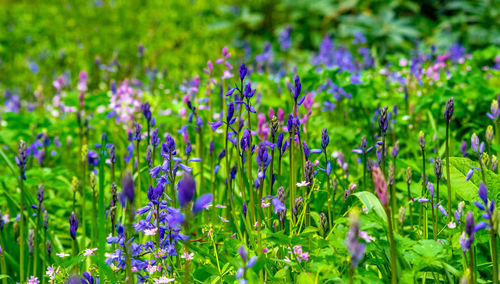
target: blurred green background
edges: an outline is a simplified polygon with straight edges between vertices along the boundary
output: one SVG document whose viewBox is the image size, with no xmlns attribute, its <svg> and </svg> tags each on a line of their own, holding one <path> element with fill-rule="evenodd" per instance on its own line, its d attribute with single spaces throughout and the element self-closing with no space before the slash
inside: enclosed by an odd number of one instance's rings
<svg viewBox="0 0 500 284">
<path fill-rule="evenodd" d="M 317 50 L 322 38 L 327 34 L 333 35 L 336 42 L 349 45 L 355 31 L 361 32 L 381 60 L 395 53 L 406 53 L 418 46 L 436 45 L 437 49 L 444 49 L 457 42 L 464 44 L 468 51 L 489 46 L 498 46 L 500 42 L 500 1 L 476 0 L 461 0 L 449 1 L 427 0 L 419 1 L 397 0 L 384 1 L 380 0 L 280 0 L 270 1 L 260 0 L 242 1 L 238 0 L 122 1 L 113 0 L 69 1 L 52 0 L 48 1 L 0 1 L 0 89 L 11 88 L 28 95 L 40 85 L 50 89 L 51 82 L 59 75 L 66 72 L 75 76 L 81 70 L 91 71 L 97 67 L 96 62 L 116 68 L 116 79 L 120 80 L 132 74 L 138 60 L 144 60 L 149 69 L 168 73 L 170 78 L 183 79 L 199 73 L 208 60 L 219 58 L 223 46 L 233 46 L 233 59 L 243 55 L 243 46 L 252 51 L 254 56 L 261 52 L 266 41 L 276 44 L 278 35 L 287 26 L 292 27 L 292 45 L 296 51 L 294 55 L 295 60 L 309 60 L 309 51 Z M 138 46 L 141 42 L 145 47 L 145 56 L 138 58 Z"/>
</svg>

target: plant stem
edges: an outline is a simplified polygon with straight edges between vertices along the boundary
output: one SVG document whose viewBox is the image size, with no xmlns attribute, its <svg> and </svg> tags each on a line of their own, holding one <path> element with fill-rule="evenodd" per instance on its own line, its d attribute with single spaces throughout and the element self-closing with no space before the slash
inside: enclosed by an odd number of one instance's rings
<svg viewBox="0 0 500 284">
<path fill-rule="evenodd" d="M 129 284 L 133 284 L 135 281 L 132 273 L 131 258 L 131 244 L 130 240 L 132 236 L 132 229 L 133 217 L 132 208 L 133 204 L 129 203 L 126 209 L 128 218 L 126 226 L 126 238 L 124 246 L 125 246 L 125 255 L 126 267 L 127 283 Z"/>
<path fill-rule="evenodd" d="M 447 121 L 446 126 L 446 141 L 445 145 L 446 149 L 446 170 L 447 178 L 446 176 L 447 183 L 448 203 L 448 221 L 451 222 L 452 220 L 451 207 L 452 199 L 450 174 L 449 153 L 449 121 Z"/>
<path fill-rule="evenodd" d="M 141 192 L 141 171 L 140 152 L 140 140 L 137 140 L 136 146 L 137 148 L 137 184 L 136 197 L 137 195 L 136 201 L 136 205 L 138 209 L 142 204 L 141 201 L 142 190 Z M 132 162 L 132 166 L 134 167 L 134 165 Z"/>
<path fill-rule="evenodd" d="M 497 246 L 496 242 L 497 236 L 497 232 L 494 230 L 496 229 L 490 229 L 491 243 L 491 257 L 493 265 L 493 270 L 492 272 L 493 276 L 492 280 L 493 284 L 497 284 L 498 282 L 498 267 L 497 250 Z"/>
<path fill-rule="evenodd" d="M 4 251 L 5 249 L 3 237 L 3 231 L 0 231 L 0 245 L 1 249 L 0 256 L 0 272 L 2 275 L 6 275 L 7 273 L 5 258 L 5 253 Z M 2 283 L 3 284 L 7 284 L 7 278 L 3 278 Z"/>
<path fill-rule="evenodd" d="M 389 233 L 390 248 L 391 264 L 391 284 L 396 284 L 397 282 L 397 265 L 396 260 L 397 262 L 396 255 L 396 249 L 395 245 L 393 228 L 391 212 L 390 213 L 390 208 L 387 206 L 385 206 L 385 209 L 388 221 Z"/>
<path fill-rule="evenodd" d="M 473 255 L 472 246 L 469 250 L 469 264 L 470 280 L 470 284 L 474 284 L 475 282 L 475 278 L 474 263 L 474 259 Z"/>
<path fill-rule="evenodd" d="M 22 169 L 20 169 L 20 177 L 19 181 L 20 191 L 20 228 L 19 226 L 20 232 L 20 241 L 19 245 L 20 251 L 20 281 L 18 282 L 23 282 L 25 278 L 24 275 L 24 267 L 25 265 L 24 260 L 24 256 L 25 252 L 24 251 L 26 243 L 25 238 L 25 233 L 24 206 L 24 195 L 23 174 Z"/>
<path fill-rule="evenodd" d="M 33 258 L 34 264 L 33 275 L 36 276 L 37 276 L 37 272 L 38 256 L 38 239 L 40 223 L 40 208 L 39 206 L 38 211 L 36 217 L 37 218 L 35 235 L 34 246 L 34 251 Z"/>
<path fill-rule="evenodd" d="M 411 230 L 412 232 L 414 228 L 413 225 L 413 203 L 411 199 L 411 196 L 410 185 L 408 182 L 407 184 L 408 198 L 409 209 L 410 213 L 409 216 L 410 222 Z"/>
</svg>

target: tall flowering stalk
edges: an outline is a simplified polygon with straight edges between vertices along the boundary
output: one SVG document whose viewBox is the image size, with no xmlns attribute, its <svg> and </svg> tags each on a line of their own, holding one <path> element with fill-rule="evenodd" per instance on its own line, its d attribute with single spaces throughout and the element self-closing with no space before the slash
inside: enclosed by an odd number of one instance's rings
<svg viewBox="0 0 500 284">
<path fill-rule="evenodd" d="M 360 224 L 359 211 L 357 208 L 353 208 L 349 214 L 350 228 L 348 232 L 345 240 L 345 244 L 351 256 L 350 260 L 349 277 L 349 283 L 354 283 L 354 274 L 357 267 L 359 263 L 364 256 L 365 252 L 365 245 L 360 242 Z"/>
<path fill-rule="evenodd" d="M 495 128 L 496 144 L 500 144 L 500 120 L 498 119 L 500 116 L 500 110 L 499 106 L 498 99 L 492 101 L 491 108 L 490 107 L 491 112 L 486 114 L 488 115 L 487 116 L 493 121 Z"/>
<path fill-rule="evenodd" d="M 24 196 L 24 185 L 23 181 L 26 180 L 25 171 L 28 157 L 26 143 L 21 140 L 19 144 L 18 156 L 14 157 L 19 170 L 19 177 L 20 199 L 20 224 L 19 228 L 20 234 L 20 282 L 24 281 L 24 269 L 25 265 L 24 260 L 25 250 L 24 252 L 25 246 L 25 231 Z"/>
<path fill-rule="evenodd" d="M 422 174 L 421 181 L 422 185 L 421 196 L 424 196 L 425 192 L 425 189 L 427 185 L 427 178 L 425 168 L 426 163 L 425 154 L 425 139 L 424 134 L 421 130 L 418 135 L 418 142 L 421 150 L 422 160 Z M 423 233 L 423 237 L 427 239 L 427 233 L 426 235 L 427 229 L 427 217 L 426 212 L 423 205 L 420 205 L 419 220 L 419 226 Z"/>
<path fill-rule="evenodd" d="M 73 255 L 76 256 L 78 255 L 78 249 L 76 239 L 76 232 L 78 228 L 78 220 L 76 215 L 73 211 L 70 217 L 69 216 L 70 231 L 70 235 L 73 240 Z M 75 265 L 75 271 L 78 272 L 78 265 Z"/>
<path fill-rule="evenodd" d="M 127 220 L 126 223 L 125 240 L 125 258 L 127 281 L 128 284 L 134 283 L 134 277 L 132 273 L 132 241 L 131 241 L 133 229 L 132 225 L 134 220 L 135 213 L 133 208 L 134 206 L 135 192 L 134 183 L 132 177 L 130 173 L 126 173 L 123 178 L 122 183 L 122 188 L 123 190 L 120 196 L 120 201 L 123 207 L 125 207 Z"/>
<path fill-rule="evenodd" d="M 367 154 L 372 151 L 374 147 L 372 146 L 370 147 L 369 148 L 367 144 L 367 140 L 366 136 L 363 136 L 359 148 L 353 149 L 352 152 L 357 154 L 361 154 L 363 157 L 363 186 L 366 191 L 368 188 L 366 177 L 368 169 L 367 168 L 368 164 L 367 163 Z"/>
<path fill-rule="evenodd" d="M 450 169 L 449 160 L 449 128 L 451 119 L 453 115 L 454 109 L 454 98 L 452 97 L 447 101 L 444 116 L 446 120 L 446 135 L 445 139 L 446 143 L 446 174 L 448 197 L 448 212 L 451 212 L 451 205 L 452 201 L 451 190 Z M 448 221 L 451 222 L 451 213 L 448 218 Z M 439 199 L 439 190 L 438 188 L 437 195 Z M 438 187 L 439 189 L 439 185 L 438 183 Z"/>
<path fill-rule="evenodd" d="M 389 194 L 387 189 L 387 185 L 383 174 L 379 167 L 374 167 L 372 170 L 372 176 L 375 187 L 376 192 L 383 206 L 387 216 L 388 224 L 388 231 L 390 247 L 391 265 L 391 284 L 397 284 L 397 265 L 396 250 L 394 238 L 393 225 L 390 207 L 389 204 Z"/>
<path fill-rule="evenodd" d="M 134 125 L 135 125 L 134 140 L 136 141 L 136 145 L 137 151 L 136 150 L 137 157 L 136 155 L 137 163 L 137 191 L 138 193 L 136 201 L 137 201 L 137 205 L 141 205 L 141 165 L 140 156 L 141 158 L 140 149 L 140 143 L 142 139 L 141 131 L 142 127 L 137 121 Z M 133 168 L 134 167 L 134 163 L 132 163 Z"/>
<path fill-rule="evenodd" d="M 42 184 L 41 183 L 38 187 L 37 196 L 38 206 L 37 204 L 36 222 L 34 246 L 34 264 L 33 275 L 37 276 L 38 254 L 38 247 L 39 233 L 40 225 L 41 213 L 43 209 L 43 205 L 42 205 L 44 198 L 44 188 Z"/>
<path fill-rule="evenodd" d="M 473 212 L 469 211 L 466 216 L 465 221 L 465 230 L 462 234 L 460 238 L 460 243 L 464 256 L 468 251 L 469 255 L 469 267 L 468 271 L 469 277 L 469 284 L 475 284 L 475 272 L 474 255 L 472 245 L 474 241 L 475 234 L 479 229 L 484 228 L 482 224 L 475 224 Z"/>
<path fill-rule="evenodd" d="M 486 183 L 485 178 L 484 167 L 483 163 L 484 145 L 485 147 L 484 142 L 480 142 L 479 138 L 478 137 L 474 132 L 471 137 L 471 146 L 473 151 L 476 155 L 480 166 L 480 170 L 483 184 L 484 183 Z"/>
<path fill-rule="evenodd" d="M 407 200 L 409 208 L 410 213 L 409 215 L 411 230 L 412 232 L 414 228 L 413 225 L 413 206 L 412 197 L 410 189 L 410 187 L 412 180 L 412 171 L 410 167 L 408 167 L 406 171 L 405 180 L 406 178 L 407 188 Z"/>
<path fill-rule="evenodd" d="M 275 116 L 274 115 L 271 121 L 271 142 L 273 145 L 271 148 L 271 152 L 270 173 L 271 181 L 269 185 L 269 189 L 267 193 L 267 195 L 273 195 L 273 186 L 275 181 L 274 166 L 274 158 L 276 138 L 279 128 L 279 122 L 277 117 Z M 267 211 L 267 218 L 270 219 L 271 217 L 271 208 L 269 207 Z"/>
<path fill-rule="evenodd" d="M 386 172 L 386 165 L 385 167 L 386 161 L 386 157 L 385 159 L 386 153 L 386 134 L 388 127 L 389 120 L 388 117 L 388 107 L 384 107 L 381 111 L 378 121 L 378 122 L 380 129 L 382 140 L 382 162 L 381 160 L 382 171 L 385 176 Z"/>
<path fill-rule="evenodd" d="M 490 235 L 490 251 L 493 267 L 492 274 L 493 276 L 492 283 L 497 284 L 499 275 L 498 266 L 497 246 L 498 228 L 498 211 L 493 200 L 488 200 L 488 190 L 484 183 L 481 183 L 478 192 L 481 202 L 475 201 L 474 203 L 478 209 L 484 212 L 482 216 L 486 221 L 487 225 Z M 485 226 L 481 224 L 486 222 L 481 222 L 477 225 Z"/>
</svg>

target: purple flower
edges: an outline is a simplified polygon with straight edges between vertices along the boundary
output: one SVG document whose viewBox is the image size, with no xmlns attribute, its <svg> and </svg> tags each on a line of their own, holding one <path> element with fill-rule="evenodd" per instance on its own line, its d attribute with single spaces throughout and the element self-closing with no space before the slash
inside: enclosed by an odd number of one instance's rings
<svg viewBox="0 0 500 284">
<path fill-rule="evenodd" d="M 238 248 L 238 253 L 244 262 L 246 262 L 246 261 L 248 257 L 248 255 L 246 251 L 244 246 L 240 246 L 239 250 Z"/>
<path fill-rule="evenodd" d="M 70 235 L 73 239 L 74 241 L 76 238 L 76 232 L 78 228 L 78 222 L 77 217 L 73 211 L 69 219 L 70 227 Z"/>
<path fill-rule="evenodd" d="M 149 125 L 149 122 L 150 124 L 152 118 L 152 114 L 150 108 L 150 104 L 147 102 L 143 104 L 142 103 L 141 108 L 142 112 L 145 118 Z"/>
<path fill-rule="evenodd" d="M 196 183 L 192 176 L 188 174 L 185 174 L 183 180 L 180 180 L 178 184 L 178 193 L 177 191 L 179 203 L 181 207 L 185 207 L 187 204 L 193 200 L 193 197 L 196 190 Z"/>
<path fill-rule="evenodd" d="M 193 209 L 193 214 L 196 214 L 202 210 L 207 208 L 210 202 L 211 203 L 213 199 L 213 195 L 210 193 L 208 193 L 201 196 L 194 202 Z"/>
<path fill-rule="evenodd" d="M 378 121 L 379 126 L 381 130 L 382 134 L 386 134 L 385 133 L 387 130 L 388 126 L 388 122 L 389 120 L 387 114 L 388 107 L 384 107 L 381 111 Z"/>
<path fill-rule="evenodd" d="M 286 51 L 290 48 L 291 44 L 291 27 L 289 26 L 287 26 L 280 34 L 278 38 L 279 44 L 280 42 L 280 47 L 282 51 Z"/>
<path fill-rule="evenodd" d="M 471 146 L 474 152 L 474 153 L 478 153 L 479 142 L 479 138 L 478 137 L 474 132 L 471 137 Z"/>
<path fill-rule="evenodd" d="M 135 196 L 135 191 L 134 182 L 130 173 L 128 172 L 123 176 L 122 183 L 122 187 L 123 189 L 121 194 L 120 195 L 120 203 L 121 201 L 123 207 L 125 207 L 125 204 L 130 203 L 128 204 L 133 204 Z"/>
<path fill-rule="evenodd" d="M 239 70 L 240 78 L 241 82 L 243 82 L 246 76 L 248 71 L 247 68 L 244 63 L 242 63 Z"/>
<path fill-rule="evenodd" d="M 487 188 L 484 184 L 482 181 L 478 190 L 478 194 L 481 199 L 486 206 L 488 203 L 488 195 L 487 197 L 488 192 Z"/>
<path fill-rule="evenodd" d="M 324 151 L 326 151 L 326 147 L 328 146 L 329 142 L 329 137 L 327 128 L 323 128 L 322 132 L 321 141 L 321 146 Z"/>
<path fill-rule="evenodd" d="M 498 102 L 497 100 L 493 100 L 491 106 L 491 113 L 487 113 L 487 115 L 491 120 L 496 121 L 500 115 L 500 111 Z"/>
<path fill-rule="evenodd" d="M 464 140 L 463 140 L 461 145 L 460 150 L 464 158 L 465 157 L 466 157 L 468 153 L 467 152 L 467 142 Z"/>
<path fill-rule="evenodd" d="M 454 98 L 452 97 L 447 101 L 445 110 L 444 115 L 445 118 L 448 123 L 451 119 L 454 111 Z"/>
</svg>

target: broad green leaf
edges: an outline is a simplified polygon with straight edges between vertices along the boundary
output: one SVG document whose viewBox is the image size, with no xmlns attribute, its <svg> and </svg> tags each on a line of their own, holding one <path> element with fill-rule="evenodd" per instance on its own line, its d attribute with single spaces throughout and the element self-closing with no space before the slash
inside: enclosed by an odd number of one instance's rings
<svg viewBox="0 0 500 284">
<path fill-rule="evenodd" d="M 478 163 L 467 158 L 457 157 L 450 157 L 450 179 L 452 191 L 456 193 L 458 199 L 469 201 L 477 200 L 478 198 L 477 192 L 481 182 L 482 181 L 481 172 L 475 171 L 472 177 L 469 181 L 465 181 L 468 171 L 473 167 L 481 168 Z M 488 193 L 490 198 L 495 198 L 500 187 L 500 176 L 487 169 L 484 169 L 486 184 L 488 188 Z M 443 183 L 440 187 L 446 192 L 446 183 Z M 442 194 L 443 198 L 447 198 L 447 194 Z"/>
<path fill-rule="evenodd" d="M 360 191 L 362 192 L 357 192 L 353 194 L 352 195 L 356 196 L 365 207 L 366 208 L 368 213 L 372 211 L 372 210 L 385 222 L 387 222 L 387 216 L 383 207 L 378 198 L 373 193 L 365 191 Z"/>
</svg>

